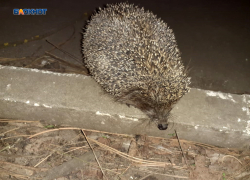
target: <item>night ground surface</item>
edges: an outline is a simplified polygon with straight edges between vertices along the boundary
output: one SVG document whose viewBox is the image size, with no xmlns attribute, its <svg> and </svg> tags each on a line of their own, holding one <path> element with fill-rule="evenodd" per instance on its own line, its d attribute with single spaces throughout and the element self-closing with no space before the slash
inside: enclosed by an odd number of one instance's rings
<svg viewBox="0 0 250 180">
<path fill-rule="evenodd" d="M 142 1 L 134 0 L 129 2 L 151 11 L 166 22 L 173 30 L 176 36 L 177 42 L 181 52 L 184 63 L 191 68 L 190 75 L 192 78 L 192 82 L 191 86 L 195 88 L 241 94 L 250 93 L 250 3 L 246 1 L 179 1 Z M 16 0 L 10 1 L 0 1 L 0 18 L 1 22 L 0 31 L 0 57 L 17 57 L 41 55 L 44 51 L 38 51 L 47 45 L 42 37 L 46 37 L 64 28 L 68 25 L 72 25 L 77 20 L 82 22 L 82 26 L 75 29 L 76 33 L 74 40 L 69 43 L 68 47 L 62 47 L 67 51 L 81 59 L 81 33 L 87 18 L 93 13 L 96 8 L 101 7 L 108 3 L 119 2 L 107 0 L 107 1 L 100 0 L 84 1 L 80 0 L 62 1 L 50 0 L 40 1 L 36 0 L 32 1 L 20 1 Z M 13 8 L 47 8 L 47 14 L 42 16 L 23 16 L 13 15 Z M 15 44 L 22 44 L 25 39 L 31 40 L 39 34 L 40 41 L 32 42 L 32 45 L 11 47 Z M 54 42 L 62 42 L 68 38 L 59 34 Z M 73 30 L 68 28 L 69 34 Z M 3 43 L 9 43 L 7 47 Z"/>
</svg>

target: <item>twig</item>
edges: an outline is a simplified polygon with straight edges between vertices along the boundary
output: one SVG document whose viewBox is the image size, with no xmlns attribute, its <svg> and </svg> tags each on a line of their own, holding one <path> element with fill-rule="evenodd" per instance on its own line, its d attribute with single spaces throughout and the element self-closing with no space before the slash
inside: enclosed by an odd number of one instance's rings
<svg viewBox="0 0 250 180">
<path fill-rule="evenodd" d="M 33 121 L 23 120 L 19 120 L 5 119 L 0 119 L 0 122 L 24 122 L 28 123 L 35 122 L 40 122 L 38 121 Z"/>
<path fill-rule="evenodd" d="M 13 136 L 5 138 L 0 138 L 2 140 L 11 139 L 11 138 L 24 137 L 29 137 L 31 135 L 16 135 L 18 136 Z"/>
<path fill-rule="evenodd" d="M 158 175 L 170 177 L 177 178 L 189 179 L 189 177 L 185 176 L 173 175 L 167 174 L 163 174 L 155 172 L 149 171 L 137 170 L 139 171 L 152 174 L 157 174 Z"/>
<path fill-rule="evenodd" d="M 224 162 L 224 158 L 229 157 L 231 157 L 235 159 L 242 165 L 242 162 L 240 160 L 233 156 L 229 155 L 225 155 L 224 157 L 223 155 L 222 162 Z"/>
<path fill-rule="evenodd" d="M 21 165 L 8 162 L 2 161 L 0 161 L 0 164 L 4 164 L 12 166 L 14 166 L 18 167 L 22 169 L 27 169 L 37 171 L 46 171 L 49 169 L 45 168 L 38 168 L 27 166 L 25 166 Z"/>
<path fill-rule="evenodd" d="M 34 60 L 30 63 L 25 66 L 24 67 L 24 68 L 28 68 L 32 67 L 33 64 L 39 60 L 43 58 L 43 56 L 42 56 L 40 57 L 39 57 Z"/>
<path fill-rule="evenodd" d="M 52 129 L 37 133 L 33 135 L 29 136 L 28 140 L 29 139 L 30 139 L 34 137 L 45 133 L 50 132 L 61 130 L 74 130 L 72 129 L 80 130 L 80 128 L 59 128 L 55 129 Z"/>
<path fill-rule="evenodd" d="M 125 153 L 123 153 L 115 149 L 108 146 L 97 141 L 93 139 L 90 138 L 88 139 L 94 142 L 100 146 L 101 147 L 108 150 L 113 152 L 114 153 L 115 153 L 120 156 L 136 163 L 138 163 L 135 165 L 140 166 L 150 166 L 165 167 L 166 165 L 170 165 L 175 168 L 178 169 L 185 169 L 182 167 L 178 166 L 174 166 L 170 163 L 154 161 L 151 161 L 145 160 L 131 156 Z"/>
<path fill-rule="evenodd" d="M 14 131 L 18 129 L 20 129 L 20 127 L 16 128 L 15 128 L 2 133 L 0 134 L 4 134 L 3 135 L 8 133 L 12 131 Z"/>
<path fill-rule="evenodd" d="M 0 57 L 0 62 L 4 63 L 7 62 L 19 60 L 22 60 L 26 58 L 27 57 L 17 58 L 12 58 Z"/>
<path fill-rule="evenodd" d="M 12 144 L 13 145 L 8 145 L 2 149 L 0 151 L 1 152 L 5 150 L 13 148 L 20 140 L 20 138 L 16 140 L 17 141 Z"/>
<path fill-rule="evenodd" d="M 38 166 L 52 155 L 54 152 L 50 154 L 42 160 L 35 165 L 34 167 L 37 167 Z"/>
<path fill-rule="evenodd" d="M 149 174 L 139 179 L 140 180 L 142 180 L 152 175 L 153 174 Z"/>
<path fill-rule="evenodd" d="M 131 165 L 130 165 L 120 174 L 123 174 L 129 169 Z"/>
<path fill-rule="evenodd" d="M 74 36 L 76 31 L 75 30 L 75 23 L 73 26 L 73 32 L 71 36 L 65 41 L 58 44 L 57 47 L 61 47 L 61 46 L 66 44 L 72 40 L 73 36 Z M 49 52 L 54 51 L 52 50 L 56 49 L 55 45 L 50 51 L 49 49 Z M 52 43 L 51 45 L 53 45 Z"/>
<path fill-rule="evenodd" d="M 99 162 L 95 153 L 90 143 L 89 142 L 87 137 L 84 131 L 82 129 L 81 131 L 85 137 L 87 142 L 90 147 L 92 151 L 99 166 L 102 172 L 103 176 L 107 179 L 108 179 L 105 175 L 102 168 L 100 163 Z"/>
<path fill-rule="evenodd" d="M 68 62 L 54 55 L 49 52 L 46 51 L 45 54 L 51 57 L 64 64 L 67 66 L 78 69 L 82 70 L 86 72 L 87 72 L 87 69 L 83 66 L 79 66 Z"/>
<path fill-rule="evenodd" d="M 183 151 L 181 144 L 179 140 L 178 135 L 176 130 L 174 130 L 179 144 L 182 154 L 183 157 L 187 166 L 189 167 L 188 163 L 187 162 L 186 158 Z"/>
<path fill-rule="evenodd" d="M 239 169 L 237 173 L 229 177 L 228 176 L 228 180 L 239 179 L 250 174 L 250 172 L 248 172 L 246 171 L 248 167 L 249 168 L 250 163 L 249 163 L 245 165 L 240 169 Z M 244 170 L 247 172 L 243 172 Z"/>
<path fill-rule="evenodd" d="M 53 43 L 46 39 L 46 43 L 47 42 L 53 46 L 57 49 L 66 54 L 78 62 L 78 63 L 83 64 L 81 61 L 81 60 L 78 59 L 78 58 L 64 50 L 57 46 L 53 44 Z"/>
<path fill-rule="evenodd" d="M 5 168 L 0 167 L 2 169 L 1 176 L 2 177 L 4 175 L 8 176 L 6 177 L 13 176 L 14 176 L 19 179 L 25 179 L 25 180 L 29 179 L 29 176 L 25 176 L 25 175 L 18 174 L 12 171 L 4 169 Z M 9 173 L 6 173 L 7 172 Z"/>
</svg>

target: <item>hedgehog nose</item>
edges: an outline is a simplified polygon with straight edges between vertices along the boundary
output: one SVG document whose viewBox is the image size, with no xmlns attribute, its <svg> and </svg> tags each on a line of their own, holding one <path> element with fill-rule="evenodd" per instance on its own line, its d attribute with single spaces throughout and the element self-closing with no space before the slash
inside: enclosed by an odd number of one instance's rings
<svg viewBox="0 0 250 180">
<path fill-rule="evenodd" d="M 158 124 L 158 129 L 161 130 L 166 130 L 168 128 L 168 124 Z"/>
</svg>

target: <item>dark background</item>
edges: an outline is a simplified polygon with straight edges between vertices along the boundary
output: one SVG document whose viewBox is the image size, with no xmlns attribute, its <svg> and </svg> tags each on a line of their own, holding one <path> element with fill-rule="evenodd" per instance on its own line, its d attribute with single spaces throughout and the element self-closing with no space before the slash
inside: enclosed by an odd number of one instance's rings
<svg viewBox="0 0 250 180">
<path fill-rule="evenodd" d="M 127 1 L 151 11 L 166 22 L 175 33 L 178 45 L 182 54 L 183 63 L 191 68 L 190 74 L 192 83 L 191 86 L 196 88 L 240 94 L 250 94 L 250 6 L 248 1 L 230 1 L 226 0 L 214 1 L 188 0 L 144 1 L 135 0 L 133 1 Z M 53 0 L 31 0 L 11 0 L 2 0 L 0 3 L 0 48 L 0 56 L 3 56 L 5 51 L 12 51 L 14 47 L 4 47 L 3 44 L 7 42 L 11 44 L 22 41 L 24 39 L 28 39 L 38 34 L 47 34 L 55 31 L 76 20 L 85 16 L 90 16 L 96 8 L 101 7 L 108 3 L 120 2 L 121 1 L 99 0 L 94 0 L 90 1 L 78 0 L 63 1 Z M 47 14 L 43 16 L 19 16 L 13 15 L 13 8 L 36 8 L 47 8 Z M 80 38 L 79 41 L 79 47 L 74 50 L 80 52 Z M 76 31 L 82 32 L 81 27 Z M 84 20 L 82 26 L 84 27 Z"/>
</svg>

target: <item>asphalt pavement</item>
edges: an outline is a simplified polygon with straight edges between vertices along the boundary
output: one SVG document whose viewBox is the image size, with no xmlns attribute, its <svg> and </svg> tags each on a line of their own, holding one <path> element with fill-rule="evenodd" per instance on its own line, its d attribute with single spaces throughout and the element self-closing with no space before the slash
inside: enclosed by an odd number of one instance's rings
<svg viewBox="0 0 250 180">
<path fill-rule="evenodd" d="M 237 94 L 250 94 L 250 6 L 248 1 L 201 1 L 195 0 L 189 1 L 173 0 L 159 1 L 141 1 L 137 0 L 133 1 L 127 1 L 151 11 L 166 22 L 173 30 L 176 36 L 177 42 L 181 52 L 184 63 L 191 68 L 190 75 L 192 78 L 192 87 L 201 89 L 226 92 Z M 26 0 L 21 1 L 15 0 L 10 1 L 4 0 L 0 2 L 0 57 L 17 57 L 41 55 L 52 46 L 45 42 L 45 39 L 49 39 L 58 44 L 65 41 L 73 34 L 70 42 L 61 47 L 81 59 L 82 58 L 81 49 L 82 29 L 87 20 L 90 16 L 98 7 L 102 7 L 108 3 L 114 3 L 118 1 L 112 1 L 94 0 L 90 1 L 76 0 L 67 1 L 45 0 L 41 1 L 37 0 L 30 1 Z M 33 9 L 46 8 L 46 15 L 13 15 L 13 9 L 22 9 Z"/>
</svg>

